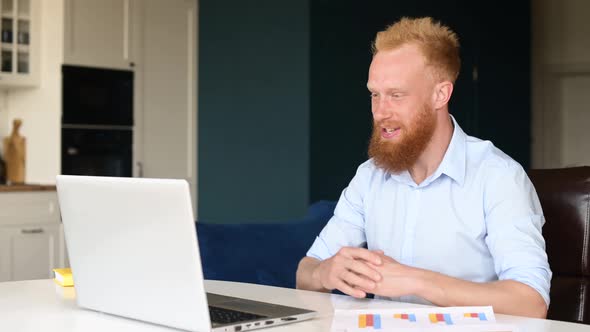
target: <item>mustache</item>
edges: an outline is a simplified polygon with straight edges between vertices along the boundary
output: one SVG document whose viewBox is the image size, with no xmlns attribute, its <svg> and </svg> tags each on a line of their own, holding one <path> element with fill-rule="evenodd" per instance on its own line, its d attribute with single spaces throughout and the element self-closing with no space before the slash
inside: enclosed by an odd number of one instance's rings
<svg viewBox="0 0 590 332">
<path fill-rule="evenodd" d="M 399 128 L 403 127 L 401 123 L 397 122 L 385 121 L 381 121 L 379 122 L 373 121 L 373 128 L 377 129 L 378 128 Z"/>
</svg>

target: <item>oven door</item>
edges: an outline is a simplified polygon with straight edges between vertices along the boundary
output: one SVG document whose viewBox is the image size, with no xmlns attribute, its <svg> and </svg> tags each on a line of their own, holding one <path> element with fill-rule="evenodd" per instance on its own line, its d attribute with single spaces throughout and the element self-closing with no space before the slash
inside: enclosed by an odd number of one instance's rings
<svg viewBox="0 0 590 332">
<path fill-rule="evenodd" d="M 69 128 L 62 128 L 62 174 L 69 175 L 106 176 L 124 177 L 128 177 L 132 176 L 132 130 L 124 129 L 91 129 Z"/>
</svg>

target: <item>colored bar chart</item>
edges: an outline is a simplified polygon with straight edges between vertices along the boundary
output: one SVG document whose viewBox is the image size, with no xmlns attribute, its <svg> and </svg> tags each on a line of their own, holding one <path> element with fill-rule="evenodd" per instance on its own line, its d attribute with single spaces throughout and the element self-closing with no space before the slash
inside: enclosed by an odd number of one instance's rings
<svg viewBox="0 0 590 332">
<path fill-rule="evenodd" d="M 431 313 L 430 315 L 429 313 L 429 318 L 430 322 L 434 324 L 441 323 L 441 322 L 446 324 L 447 325 L 453 325 L 453 322 L 451 318 L 451 315 L 447 313 Z"/>
<path fill-rule="evenodd" d="M 401 314 L 394 314 L 394 318 L 399 319 L 406 320 L 410 322 L 416 322 L 416 315 L 412 313 L 413 314 L 409 314 L 403 313 Z"/>
<path fill-rule="evenodd" d="M 471 332 L 478 331 L 515 331 L 511 329 L 486 329 L 486 326 L 493 326 L 496 321 L 492 306 L 480 307 L 473 306 L 471 307 L 423 307 L 389 308 L 384 309 L 378 308 L 356 309 L 336 309 L 331 328 L 331 332 L 356 332 L 409 331 L 413 330 L 420 331 L 467 331 Z M 468 327 L 473 327 L 472 331 Z"/>
<path fill-rule="evenodd" d="M 381 329 L 381 316 L 377 314 L 378 315 L 372 314 L 360 314 L 362 315 L 358 315 L 358 327 L 362 329 L 366 328 Z"/>
<path fill-rule="evenodd" d="M 487 321 L 487 319 L 485 313 L 481 312 L 479 313 L 466 313 L 465 312 L 464 317 L 469 318 L 477 318 L 481 321 Z"/>
</svg>

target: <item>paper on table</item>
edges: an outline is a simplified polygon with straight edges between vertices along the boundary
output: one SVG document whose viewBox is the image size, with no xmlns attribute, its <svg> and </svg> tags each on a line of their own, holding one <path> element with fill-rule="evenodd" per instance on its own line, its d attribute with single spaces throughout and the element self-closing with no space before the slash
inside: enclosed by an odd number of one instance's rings
<svg viewBox="0 0 590 332">
<path fill-rule="evenodd" d="M 378 331 L 389 332 L 389 331 L 396 332 L 415 332 L 419 331 L 428 332 L 518 332 L 520 331 L 517 327 L 513 325 L 491 323 L 484 325 L 464 325 L 429 327 L 399 328 L 393 328 L 380 330 Z M 367 329 L 352 328 L 343 331 L 350 332 L 366 332 Z"/>
<path fill-rule="evenodd" d="M 418 330 L 435 331 L 516 331 L 515 327 L 511 326 L 495 324 L 495 317 L 492 307 L 445 307 L 395 309 L 335 310 L 331 331 L 353 331 L 357 332 L 384 331 L 395 329 L 395 331 L 414 331 Z"/>
</svg>

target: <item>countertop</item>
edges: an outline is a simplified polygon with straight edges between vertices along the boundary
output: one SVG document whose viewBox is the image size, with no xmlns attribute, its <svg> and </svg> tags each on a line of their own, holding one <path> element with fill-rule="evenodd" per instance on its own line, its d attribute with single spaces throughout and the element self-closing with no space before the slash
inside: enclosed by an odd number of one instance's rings
<svg viewBox="0 0 590 332">
<path fill-rule="evenodd" d="M 0 192 L 13 192 L 34 191 L 56 191 L 56 186 L 54 185 L 27 184 L 15 184 L 13 185 L 0 185 Z"/>
</svg>

